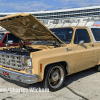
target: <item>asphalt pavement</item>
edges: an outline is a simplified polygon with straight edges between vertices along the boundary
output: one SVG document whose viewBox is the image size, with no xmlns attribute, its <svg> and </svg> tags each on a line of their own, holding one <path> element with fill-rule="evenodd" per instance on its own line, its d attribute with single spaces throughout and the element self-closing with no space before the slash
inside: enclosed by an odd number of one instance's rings
<svg viewBox="0 0 100 100">
<path fill-rule="evenodd" d="M 39 91 L 39 86 L 41 90 L 41 88 L 40 83 L 37 83 L 32 85 L 28 85 L 18 82 L 2 78 L 1 76 L 0 79 L 0 100 L 100 100 L 100 72 L 96 72 L 94 68 L 90 69 L 71 75 L 66 77 L 66 79 L 63 87 L 59 90 L 55 92 L 45 91 Z"/>
</svg>

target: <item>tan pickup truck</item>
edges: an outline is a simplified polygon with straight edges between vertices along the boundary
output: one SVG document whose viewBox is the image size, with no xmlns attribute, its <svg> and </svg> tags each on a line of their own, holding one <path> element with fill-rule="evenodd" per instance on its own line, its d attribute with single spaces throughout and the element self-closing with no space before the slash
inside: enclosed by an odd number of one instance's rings
<svg viewBox="0 0 100 100">
<path fill-rule="evenodd" d="M 17 37 L 27 43 L 32 40 L 34 40 L 34 41 L 33 45 L 27 46 L 24 44 L 20 45 L 20 47 L 14 47 L 4 48 L 0 50 L 0 75 L 7 78 L 29 84 L 32 84 L 38 82 L 45 83 L 43 84 L 45 88 L 49 88 L 50 91 L 55 91 L 61 88 L 64 82 L 65 78 L 65 76 L 70 75 L 77 72 L 96 66 L 97 70 L 100 71 L 100 66 L 99 68 L 100 60 L 100 27 L 91 27 L 81 26 L 83 27 L 74 26 L 50 29 L 46 27 L 37 19 L 32 15 L 31 14 L 27 14 L 21 13 L 22 14 L 17 14 L 4 17 L 0 19 L 0 25 L 8 30 Z"/>
</svg>

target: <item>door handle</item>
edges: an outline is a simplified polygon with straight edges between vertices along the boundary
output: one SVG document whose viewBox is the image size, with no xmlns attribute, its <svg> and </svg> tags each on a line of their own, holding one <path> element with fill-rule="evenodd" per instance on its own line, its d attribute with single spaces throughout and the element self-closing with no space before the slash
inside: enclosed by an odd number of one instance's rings
<svg viewBox="0 0 100 100">
<path fill-rule="evenodd" d="M 94 47 L 94 44 L 89 44 L 89 46 Z"/>
<path fill-rule="evenodd" d="M 66 48 L 67 51 L 71 51 L 73 49 L 70 49 Z"/>
</svg>

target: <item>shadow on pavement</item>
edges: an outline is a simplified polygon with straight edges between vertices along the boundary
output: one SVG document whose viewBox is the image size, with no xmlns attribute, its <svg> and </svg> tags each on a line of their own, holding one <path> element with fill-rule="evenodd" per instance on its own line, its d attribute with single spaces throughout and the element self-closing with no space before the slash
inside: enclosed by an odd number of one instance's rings
<svg viewBox="0 0 100 100">
<path fill-rule="evenodd" d="M 63 88 L 75 81 L 77 81 L 77 80 L 90 75 L 96 73 L 95 68 L 93 68 L 80 72 L 67 76 L 66 77 L 64 84 L 65 85 L 61 88 Z M 0 77 L 1 77 L 7 81 L 15 84 L 22 87 L 27 88 L 34 88 L 32 87 L 37 88 L 41 87 L 40 88 L 44 87 L 39 84 L 41 83 L 36 83 L 28 85 L 23 83 L 12 80 L 7 79 L 1 76 Z"/>
<path fill-rule="evenodd" d="M 95 73 L 97 73 L 97 70 L 96 72 L 95 68 L 96 67 L 92 68 L 76 73 L 68 76 L 66 76 L 65 84 L 64 82 L 64 87 L 72 83 L 73 82 L 85 77 L 91 75 Z"/>
</svg>

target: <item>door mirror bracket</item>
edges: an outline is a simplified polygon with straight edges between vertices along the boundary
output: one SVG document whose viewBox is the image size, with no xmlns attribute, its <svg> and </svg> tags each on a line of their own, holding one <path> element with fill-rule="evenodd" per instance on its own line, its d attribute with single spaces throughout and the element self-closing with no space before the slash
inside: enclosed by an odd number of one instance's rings
<svg viewBox="0 0 100 100">
<path fill-rule="evenodd" d="M 82 41 L 79 41 L 78 45 L 84 45 L 84 40 L 80 40 Z"/>
</svg>

